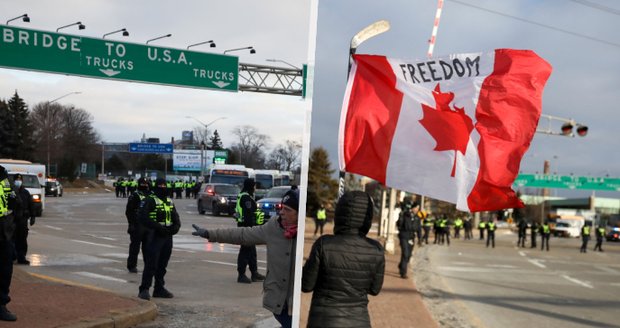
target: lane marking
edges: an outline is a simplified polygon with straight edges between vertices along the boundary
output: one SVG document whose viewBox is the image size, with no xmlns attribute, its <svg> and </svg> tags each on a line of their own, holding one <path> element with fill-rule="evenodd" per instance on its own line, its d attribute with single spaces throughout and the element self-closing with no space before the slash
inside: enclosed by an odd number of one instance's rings
<svg viewBox="0 0 620 328">
<path fill-rule="evenodd" d="M 584 287 L 590 288 L 594 288 L 591 285 L 585 282 L 578 280 L 574 278 L 572 278 L 566 275 L 562 275 L 562 277 L 576 284 L 580 285 Z"/>
<path fill-rule="evenodd" d="M 61 231 L 65 229 L 53 226 L 47 225 L 45 225 L 43 226 L 54 230 Z"/>
<path fill-rule="evenodd" d="M 527 255 L 522 251 L 517 252 L 520 253 L 518 254 L 524 257 Z"/>
<path fill-rule="evenodd" d="M 116 241 L 117 239 L 110 237 L 100 236 L 92 234 L 87 234 L 85 235 L 91 237 L 95 238 L 102 239 L 110 241 Z"/>
<path fill-rule="evenodd" d="M 75 242 L 82 243 L 97 246 L 105 247 L 110 248 L 117 248 L 119 247 L 111 245 L 95 243 L 85 241 L 77 240 L 70 240 Z"/>
<path fill-rule="evenodd" d="M 496 268 L 504 268 L 508 269 L 515 268 L 517 267 L 510 265 L 508 265 L 492 264 L 490 265 L 486 265 L 487 267 Z"/>
<path fill-rule="evenodd" d="M 605 272 L 606 273 L 615 274 L 613 275 L 620 274 L 620 272 L 616 270 L 606 266 L 597 266 L 595 267 Z"/>
<path fill-rule="evenodd" d="M 128 283 L 128 281 L 126 280 L 113 277 L 94 273 L 81 271 L 83 272 L 72 272 L 75 274 L 86 277 L 91 278 L 93 278 L 105 280 L 119 282 Z"/>
<path fill-rule="evenodd" d="M 530 259 L 527 261 L 539 267 L 544 269 L 545 268 L 547 267 L 543 264 L 539 262 L 543 261 L 545 260 L 543 260 Z"/>
</svg>

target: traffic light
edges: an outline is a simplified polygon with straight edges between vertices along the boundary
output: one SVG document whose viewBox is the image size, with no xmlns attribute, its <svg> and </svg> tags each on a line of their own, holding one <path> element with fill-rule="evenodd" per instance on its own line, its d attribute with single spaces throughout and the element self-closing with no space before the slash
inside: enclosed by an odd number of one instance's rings
<svg viewBox="0 0 620 328">
<path fill-rule="evenodd" d="M 588 132 L 588 127 L 583 125 L 578 125 L 576 130 L 578 135 L 582 137 L 586 136 Z"/>
</svg>

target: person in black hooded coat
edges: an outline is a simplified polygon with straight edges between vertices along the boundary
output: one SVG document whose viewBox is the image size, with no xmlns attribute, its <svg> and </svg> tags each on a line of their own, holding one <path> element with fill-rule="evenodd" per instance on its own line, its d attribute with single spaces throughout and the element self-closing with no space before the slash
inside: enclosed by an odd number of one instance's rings
<svg viewBox="0 0 620 328">
<path fill-rule="evenodd" d="M 310 255 L 303 268 L 302 287 L 303 292 L 313 292 L 308 322 L 308 327 L 371 327 L 367 306 L 368 302 L 368 294 L 378 295 L 383 285 L 385 262 L 383 247 L 375 240 L 366 237 L 372 223 L 373 209 L 372 200 L 367 193 L 359 191 L 352 191 L 344 194 L 336 205 L 334 235 L 325 235 L 316 240 L 312 247 Z"/>
</svg>

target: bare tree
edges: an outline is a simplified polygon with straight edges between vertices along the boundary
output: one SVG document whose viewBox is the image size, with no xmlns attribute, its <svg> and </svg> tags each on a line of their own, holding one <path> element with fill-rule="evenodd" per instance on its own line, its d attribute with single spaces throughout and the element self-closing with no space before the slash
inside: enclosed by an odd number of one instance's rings
<svg viewBox="0 0 620 328">
<path fill-rule="evenodd" d="M 288 140 L 283 144 L 279 145 L 270 153 L 268 163 L 268 167 L 271 169 L 283 170 L 288 171 L 293 171 L 297 169 L 300 165 L 301 161 L 301 153 L 302 147 L 300 142 Z"/>
<path fill-rule="evenodd" d="M 258 129 L 252 126 L 245 125 L 243 126 L 238 126 L 233 129 L 233 134 L 238 137 L 238 142 L 233 145 L 231 149 L 236 155 L 240 163 L 252 168 L 261 168 L 265 166 L 266 159 L 265 150 L 268 146 L 270 141 L 270 137 L 259 133 Z"/>
</svg>

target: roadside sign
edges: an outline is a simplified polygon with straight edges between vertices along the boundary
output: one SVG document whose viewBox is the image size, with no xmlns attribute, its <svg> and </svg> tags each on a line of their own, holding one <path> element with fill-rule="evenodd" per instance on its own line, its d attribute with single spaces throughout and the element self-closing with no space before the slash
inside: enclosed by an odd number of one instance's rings
<svg viewBox="0 0 620 328">
<path fill-rule="evenodd" d="M 152 153 L 169 154 L 173 153 L 173 144 L 166 144 L 144 143 L 129 143 L 129 152 L 140 153 Z"/>
<path fill-rule="evenodd" d="M 179 86 L 231 91 L 238 91 L 238 57 L 225 55 L 138 44 L 86 37 L 0 25 L 0 66 L 4 67 L 115 80 L 132 81 Z"/>
<path fill-rule="evenodd" d="M 535 174 L 519 174 L 513 184 L 518 187 L 547 188 L 573 189 L 599 190 L 604 191 L 620 191 L 620 179 L 616 178 L 588 177 L 566 176 L 553 175 Z"/>
</svg>

